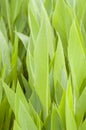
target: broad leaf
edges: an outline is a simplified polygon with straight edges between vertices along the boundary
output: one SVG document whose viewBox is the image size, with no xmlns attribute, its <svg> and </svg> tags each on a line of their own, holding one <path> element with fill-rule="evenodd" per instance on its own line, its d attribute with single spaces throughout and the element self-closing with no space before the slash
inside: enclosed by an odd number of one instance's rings
<svg viewBox="0 0 86 130">
<path fill-rule="evenodd" d="M 79 88 L 80 88 L 82 83 L 86 76 L 86 63 L 85 50 L 84 43 L 82 35 L 80 31 L 80 29 L 76 21 L 74 20 L 70 30 L 69 39 L 68 53 L 68 57 L 71 71 L 73 83 L 74 89 L 74 96 L 76 96 L 76 100 L 78 98 L 79 94 Z"/>
<path fill-rule="evenodd" d="M 40 30 L 38 36 L 36 43 L 34 55 L 34 59 L 35 71 L 35 90 L 37 94 L 38 95 L 41 102 L 43 106 L 44 115 L 47 115 L 48 114 L 48 110 L 49 96 L 49 91 L 48 80 L 49 70 L 48 66 L 49 68 L 48 63 L 48 47 L 46 34 L 46 30 L 47 28 L 46 23 L 44 24 L 45 21 L 44 18 L 43 18 Z"/>
<path fill-rule="evenodd" d="M 15 119 L 14 123 L 13 130 L 21 130 L 21 129 L 19 125 Z"/>
<path fill-rule="evenodd" d="M 80 1 L 82 0 L 76 0 L 76 14 L 79 22 L 81 25 L 82 20 L 86 10 L 86 1 L 84 0 Z M 84 2 L 84 7 L 83 5 Z"/>
<path fill-rule="evenodd" d="M 1 31 L 0 32 L 0 52 L 2 59 L 1 58 L 3 65 L 4 66 L 5 66 L 8 73 L 10 69 L 10 54 L 9 47 L 5 38 Z M 3 41 L 3 42 L 2 43 L 2 41 Z"/>
<path fill-rule="evenodd" d="M 59 36 L 58 37 L 58 43 L 55 57 L 54 70 L 54 84 L 56 87 L 57 81 L 58 81 L 63 88 L 66 88 L 67 86 L 67 73 L 65 63 L 65 59 L 63 49 L 61 40 Z"/>
<path fill-rule="evenodd" d="M 35 125 L 34 121 L 29 114 L 24 105 L 20 100 L 19 106 L 19 110 L 18 115 L 19 122 L 22 129 L 23 130 L 29 130 L 29 129 L 33 130 L 37 130 L 37 126 Z M 22 119 L 22 117 L 23 117 L 23 118 Z"/>
<path fill-rule="evenodd" d="M 16 34 L 22 42 L 26 50 L 27 50 L 29 42 L 29 37 L 19 32 L 16 32 Z"/>
<path fill-rule="evenodd" d="M 81 125 L 79 128 L 79 130 L 86 130 L 86 118 L 85 120 Z"/>
<path fill-rule="evenodd" d="M 51 130 L 64 130 L 63 123 L 62 125 L 62 120 L 58 111 L 57 107 L 54 107 L 52 111 L 51 122 Z"/>
<path fill-rule="evenodd" d="M 72 92 L 70 78 L 68 81 L 68 87 L 66 93 L 66 103 L 65 107 L 66 111 L 65 110 L 66 118 L 66 129 L 69 130 L 74 130 L 72 129 L 77 130 L 77 127 L 76 122 L 74 116 L 74 110 L 73 101 Z"/>
<path fill-rule="evenodd" d="M 15 111 L 15 92 L 14 91 L 10 89 L 8 85 L 2 81 L 1 84 L 2 82 L 2 87 L 4 88 L 8 101 L 14 113 Z"/>
<path fill-rule="evenodd" d="M 70 27 L 72 23 L 73 14 L 71 9 L 64 0 L 57 0 L 56 6 L 55 9 L 53 16 L 53 25 L 57 33 L 58 31 L 60 35 L 60 37 L 61 37 L 64 49 L 64 52 L 67 57 L 67 46 L 68 40 L 67 42 L 69 35 Z"/>
</svg>

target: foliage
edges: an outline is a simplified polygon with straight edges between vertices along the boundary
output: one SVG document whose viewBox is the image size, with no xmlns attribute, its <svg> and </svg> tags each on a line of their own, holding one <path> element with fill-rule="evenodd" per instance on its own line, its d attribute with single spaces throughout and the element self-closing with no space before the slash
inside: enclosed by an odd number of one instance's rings
<svg viewBox="0 0 86 130">
<path fill-rule="evenodd" d="M 86 101 L 85 103 L 86 95 L 86 23 L 86 0 L 23 0 L 0 0 L 0 130 L 86 130 Z"/>
</svg>

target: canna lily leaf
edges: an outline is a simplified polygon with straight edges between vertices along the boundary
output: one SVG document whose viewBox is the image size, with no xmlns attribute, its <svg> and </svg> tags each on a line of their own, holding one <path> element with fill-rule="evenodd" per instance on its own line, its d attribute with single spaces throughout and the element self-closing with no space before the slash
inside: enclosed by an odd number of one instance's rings
<svg viewBox="0 0 86 130">
<path fill-rule="evenodd" d="M 79 130 L 85 130 L 86 128 L 86 118 L 85 120 L 80 127 Z"/>
<path fill-rule="evenodd" d="M 24 0 L 26 1 L 20 0 L 0 0 L 0 79 L 1 77 L 0 84 L 0 130 L 63 130 L 86 130 L 86 102 L 85 104 L 86 92 L 86 33 L 86 20 L 85 16 L 86 12 L 86 4 L 85 0 L 79 1 L 81 0 Z"/>
<path fill-rule="evenodd" d="M 4 89 L 9 103 L 13 111 L 14 113 L 15 111 L 15 92 L 9 88 L 7 84 L 2 81 L 1 82 L 2 86 Z"/>
<path fill-rule="evenodd" d="M 76 13 L 78 20 L 81 25 L 82 21 L 82 20 L 86 10 L 86 1 L 84 0 L 81 2 L 80 0 L 76 0 L 76 6 L 75 10 L 76 8 Z M 84 3 L 84 7 L 83 4 L 82 3 Z"/>
<path fill-rule="evenodd" d="M 48 47 L 47 43 L 46 30 L 47 29 L 46 24 L 44 25 L 45 20 L 43 19 L 45 18 L 43 18 L 40 30 L 38 36 L 36 43 L 34 55 L 34 59 L 35 71 L 35 90 L 43 106 L 44 116 L 45 117 L 47 116 L 48 112 L 49 97 L 49 93 L 48 78 L 49 74 L 48 61 Z M 42 47 L 42 51 L 41 49 Z"/>
<path fill-rule="evenodd" d="M 72 23 L 73 14 L 71 9 L 66 3 L 64 0 L 58 0 L 56 4 L 55 10 L 53 16 L 53 25 L 57 33 L 58 31 L 62 40 L 62 43 L 64 48 L 64 52 L 67 57 L 67 43 L 69 42 L 67 42 L 69 35 L 70 27 Z"/>
<path fill-rule="evenodd" d="M 66 0 L 66 1 L 70 6 L 71 4 L 72 10 L 73 8 L 75 12 L 76 2 L 78 0 Z"/>
<path fill-rule="evenodd" d="M 29 37 L 19 32 L 16 32 L 16 34 L 22 42 L 26 50 L 27 50 L 29 42 Z"/>
<path fill-rule="evenodd" d="M 12 0 L 10 5 L 11 7 L 10 6 L 11 12 L 11 17 L 12 23 L 14 23 L 20 12 L 20 11 L 22 4 L 23 1 L 22 0 L 16 1 L 18 0 Z"/>
<path fill-rule="evenodd" d="M 0 22 L 0 29 L 4 36 L 6 40 L 7 41 L 8 41 L 7 32 L 4 19 L 1 17 Z"/>
<path fill-rule="evenodd" d="M 44 3 L 44 5 L 46 9 L 49 16 L 50 18 L 53 10 L 53 0 L 45 0 Z"/>
<path fill-rule="evenodd" d="M 55 100 L 57 105 L 59 105 L 61 102 L 62 95 L 64 90 L 63 89 L 58 81 L 57 82 L 57 83 L 55 87 L 55 91 L 54 89 L 55 93 L 54 91 L 55 95 Z"/>
<path fill-rule="evenodd" d="M 35 110 L 38 114 L 40 114 L 42 110 L 42 106 L 38 97 L 36 93 L 35 94 L 34 90 L 30 98 L 31 103 L 33 106 Z"/>
<path fill-rule="evenodd" d="M 4 122 L 4 120 L 6 112 L 6 108 L 8 105 L 6 97 L 5 96 L 2 100 L 2 102 L 0 104 L 0 129 L 2 129 L 2 125 Z"/>
<path fill-rule="evenodd" d="M 68 87 L 66 93 L 66 106 L 65 104 L 66 109 L 65 107 L 66 111 L 65 110 L 66 114 L 65 112 L 66 116 L 66 129 L 69 130 L 70 129 L 71 130 L 75 129 L 73 130 L 77 130 L 77 126 L 75 121 L 73 109 L 74 109 L 73 104 L 72 90 L 71 87 L 70 78 L 68 81 Z"/>
<path fill-rule="evenodd" d="M 65 63 L 65 59 L 63 50 L 62 43 L 59 35 L 58 37 L 58 43 L 56 53 L 54 67 L 54 84 L 56 87 L 57 81 L 58 81 L 63 88 L 66 88 L 67 86 L 67 73 Z"/>
<path fill-rule="evenodd" d="M 15 119 L 14 123 L 13 130 L 21 130 L 21 128 Z"/>
<path fill-rule="evenodd" d="M 82 35 L 80 31 L 80 29 L 76 21 L 74 20 L 70 30 L 69 40 L 68 55 L 69 62 L 72 76 L 74 89 L 74 93 L 75 93 L 74 95 L 76 98 L 77 99 L 79 95 L 79 88 L 80 88 L 82 83 L 85 78 L 86 74 L 85 71 L 86 73 L 85 69 L 86 71 L 86 65 L 85 58 L 86 60 L 85 54 L 85 50 L 84 43 Z M 76 52 L 77 49 L 77 54 Z"/>
<path fill-rule="evenodd" d="M 37 19 L 36 21 L 36 17 L 35 17 L 33 12 L 31 12 L 33 11 L 29 9 L 28 13 L 29 11 L 29 14 L 28 19 L 31 31 L 32 38 L 33 40 L 34 45 L 35 43 L 35 41 L 37 38 L 38 33 L 39 29 L 39 25 Z"/>
<path fill-rule="evenodd" d="M 1 103 L 3 90 L 2 89 L 1 82 L 0 85 L 0 105 Z"/>
<path fill-rule="evenodd" d="M 66 102 L 65 104 L 66 96 L 66 92 L 64 90 L 62 96 L 59 107 L 58 106 L 58 110 L 60 114 L 63 124 L 64 128 L 66 128 L 66 122 L 65 117 L 66 117 L 65 113 L 66 109 Z"/>
<path fill-rule="evenodd" d="M 9 72 L 10 68 L 10 56 L 9 47 L 5 38 L 1 31 L 0 32 L 0 51 L 2 59 L 2 62 L 5 67 L 6 67 L 7 72 Z M 2 43 L 2 41 L 3 41 L 3 42 Z"/>
<path fill-rule="evenodd" d="M 17 69 L 18 55 L 18 38 L 15 34 L 15 37 L 13 49 L 12 60 L 11 64 L 12 68 L 12 76 L 16 83 L 17 78 L 16 80 L 17 74 Z"/>
<path fill-rule="evenodd" d="M 79 113 L 84 114 L 85 111 L 86 113 L 86 107 L 85 100 L 84 100 L 86 96 L 86 88 L 84 88 L 84 89 L 78 100 L 76 104 L 76 114 L 81 114 Z"/>
<path fill-rule="evenodd" d="M 15 102 L 15 113 L 16 119 L 19 124 L 20 120 L 19 117 L 20 119 L 19 115 L 20 103 L 21 101 L 22 103 L 23 104 L 25 108 L 23 109 L 27 109 L 24 111 L 27 111 L 29 115 L 27 115 L 31 117 L 29 118 L 33 118 L 30 120 L 34 120 L 34 122 L 38 129 L 40 125 L 41 128 L 42 124 L 42 123 L 40 119 L 39 118 L 39 117 L 32 106 L 33 105 L 29 102 L 28 104 L 27 100 L 26 100 L 21 88 L 19 82 L 17 85 L 16 95 Z M 23 127 L 23 126 L 22 125 L 22 127 Z"/>
<path fill-rule="evenodd" d="M 51 130 L 64 130 L 64 129 L 60 115 L 58 111 L 57 107 L 54 107 L 52 111 L 51 122 Z"/>
<path fill-rule="evenodd" d="M 51 128 L 51 114 L 49 114 L 44 123 L 44 127 L 43 128 L 47 130 L 50 130 Z"/>
<path fill-rule="evenodd" d="M 23 75 L 22 76 L 22 80 L 24 87 L 26 91 L 26 93 L 25 91 L 27 99 L 29 99 L 32 93 L 32 90 L 29 83 L 27 81 Z"/>
<path fill-rule="evenodd" d="M 18 116 L 20 125 L 22 129 L 23 130 L 23 129 L 26 130 L 30 129 L 35 130 L 37 130 L 37 128 L 34 122 L 26 109 L 23 103 L 20 101 L 19 105 L 20 103 L 19 108 Z M 23 118 L 22 119 L 22 117 L 23 117 Z"/>
<path fill-rule="evenodd" d="M 27 69 L 29 76 L 29 81 L 31 86 L 34 86 L 34 81 L 35 83 L 34 78 L 35 80 L 34 75 L 34 58 L 31 53 L 30 48 L 28 45 L 27 54 L 26 61 Z"/>
<path fill-rule="evenodd" d="M 45 34 L 49 36 L 47 36 L 48 48 L 48 52 L 50 56 L 51 60 L 54 55 L 54 43 L 53 45 L 54 41 L 55 43 L 54 32 L 52 28 L 51 24 L 49 20 L 49 18 L 43 4 L 40 0 L 36 2 L 33 2 L 33 0 L 30 0 L 29 7 L 29 14 L 28 19 L 29 17 L 29 22 L 31 30 L 32 40 L 33 38 L 33 42 L 34 44 L 36 39 L 37 41 L 37 38 L 39 31 L 42 20 L 42 18 L 40 18 L 40 15 L 43 17 L 45 17 L 46 27 L 47 25 L 47 30 L 46 31 L 48 32 Z M 35 5 L 35 9 L 34 7 Z M 40 11 L 40 14 L 39 13 Z M 35 47 L 35 44 L 34 45 Z"/>
</svg>

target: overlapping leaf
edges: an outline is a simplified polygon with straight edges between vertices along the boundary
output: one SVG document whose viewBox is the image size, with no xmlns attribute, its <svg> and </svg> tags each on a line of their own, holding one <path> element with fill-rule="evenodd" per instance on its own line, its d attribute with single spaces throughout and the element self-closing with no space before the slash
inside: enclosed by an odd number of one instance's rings
<svg viewBox="0 0 86 130">
<path fill-rule="evenodd" d="M 70 8 L 66 3 L 64 0 L 58 0 L 56 4 L 55 10 L 53 16 L 53 25 L 57 33 L 58 31 L 60 35 L 60 37 L 61 37 L 64 49 L 64 52 L 66 56 L 67 54 L 67 47 L 68 39 L 70 28 L 70 27 L 72 23 L 73 14 L 71 9 Z"/>
<path fill-rule="evenodd" d="M 34 55 L 35 72 L 35 88 L 37 95 L 38 93 L 39 98 L 42 103 L 43 107 L 44 112 L 45 110 L 45 115 L 49 114 L 48 113 L 48 109 L 49 95 L 49 88 L 48 84 L 49 86 L 48 80 L 49 72 L 49 68 L 48 61 L 49 63 L 48 56 L 48 47 L 46 33 L 46 28 L 47 30 L 46 23 L 44 26 L 45 19 L 44 21 L 44 17 L 43 19 L 40 30 L 38 36 L 36 43 Z M 41 49 L 42 47 L 42 51 Z"/>
<path fill-rule="evenodd" d="M 75 93 L 77 94 L 75 95 L 76 97 L 79 96 L 79 88 L 80 88 L 82 83 L 86 76 L 86 61 L 85 52 L 85 48 L 83 39 L 82 35 L 80 31 L 80 29 L 76 21 L 74 20 L 70 30 L 69 40 L 68 43 L 69 41 L 68 54 L 69 62 L 72 76 L 74 88 L 74 91 L 76 91 Z"/>
</svg>

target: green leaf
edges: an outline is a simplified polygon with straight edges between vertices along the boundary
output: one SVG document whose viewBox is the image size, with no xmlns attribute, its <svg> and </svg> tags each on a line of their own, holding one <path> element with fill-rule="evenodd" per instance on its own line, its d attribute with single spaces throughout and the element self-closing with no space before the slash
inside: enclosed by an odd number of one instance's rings
<svg viewBox="0 0 86 130">
<path fill-rule="evenodd" d="M 73 130 L 77 130 L 77 128 L 74 116 L 72 115 L 71 111 L 67 102 L 66 103 L 66 126 L 67 130 L 70 130 L 68 129 L 72 130 L 75 129 Z"/>
<path fill-rule="evenodd" d="M 33 42 L 35 45 L 35 41 L 36 41 L 39 29 L 39 25 L 37 19 L 36 21 L 36 16 L 34 16 L 34 12 L 31 11 L 34 11 L 29 9 L 28 13 L 29 12 L 28 18 L 29 24 L 31 30 L 32 40 L 33 38 Z M 32 8 L 31 7 L 31 9 L 32 9 Z"/>
<path fill-rule="evenodd" d="M 77 17 L 77 18 L 79 22 L 80 23 L 81 23 L 86 10 L 86 1 L 84 0 L 80 1 L 82 0 L 76 0 L 76 9 L 75 7 L 76 11 L 75 9 Z M 83 4 L 84 2 L 84 6 Z"/>
<path fill-rule="evenodd" d="M 69 78 L 68 83 L 68 87 L 66 93 L 66 107 L 65 105 L 66 109 L 66 112 L 65 110 L 66 114 L 65 112 L 66 116 L 66 129 L 69 130 L 74 130 L 72 129 L 77 130 L 77 127 L 76 122 L 74 116 L 74 112 L 73 101 L 72 92 L 70 80 Z"/>
<path fill-rule="evenodd" d="M 62 125 L 62 120 L 58 111 L 57 107 L 54 106 L 53 110 L 52 110 L 51 123 L 51 130 L 64 130 L 63 123 Z"/>
<path fill-rule="evenodd" d="M 30 48 L 28 45 L 26 60 L 27 69 L 29 76 L 29 81 L 31 86 L 33 87 L 34 85 L 34 78 L 35 80 L 34 75 L 34 58 L 31 53 Z"/>
<path fill-rule="evenodd" d="M 15 111 L 15 95 L 14 91 L 10 89 L 8 85 L 2 81 L 1 82 L 3 89 L 4 87 L 5 93 L 6 95 L 9 103 L 13 111 L 14 113 Z"/>
<path fill-rule="evenodd" d="M 66 2 L 70 5 L 71 5 L 72 8 L 75 12 L 76 2 L 78 0 L 66 0 Z"/>
<path fill-rule="evenodd" d="M 38 0 L 34 1 L 35 0 L 30 0 L 29 3 L 29 8 L 31 12 L 33 12 L 34 15 L 37 22 L 40 23 L 38 22 L 40 18 L 41 20 L 40 11 L 41 13 L 42 2 L 43 4 L 42 0 Z M 33 22 L 34 22 L 34 21 L 33 20 Z M 34 25 L 33 24 L 33 26 L 34 26 Z"/>
<path fill-rule="evenodd" d="M 86 130 L 86 118 L 85 120 L 81 125 L 79 129 L 80 130 Z"/>
<path fill-rule="evenodd" d="M 54 84 L 56 88 L 57 80 L 63 88 L 66 88 L 67 86 L 67 73 L 65 63 L 65 59 L 63 49 L 61 40 L 59 36 L 58 34 L 58 43 L 55 57 L 54 70 Z"/>
<path fill-rule="evenodd" d="M 11 20 L 13 24 L 14 23 L 19 14 L 21 10 L 20 11 L 23 1 L 23 0 L 16 1 L 18 0 L 12 0 L 10 5 L 11 13 L 10 12 L 11 16 Z"/>
<path fill-rule="evenodd" d="M 44 25 L 45 20 L 43 18 L 40 30 L 38 36 L 36 43 L 34 55 L 34 59 L 35 71 L 35 90 L 37 94 L 38 95 L 41 102 L 43 106 L 44 115 L 46 116 L 48 113 L 48 109 L 49 97 L 49 93 L 48 78 L 49 71 L 48 64 L 48 47 L 47 42 L 46 31 L 47 27 L 46 26 L 46 22 Z"/>
<path fill-rule="evenodd" d="M 60 114 L 64 127 L 65 129 L 66 127 L 66 119 L 65 121 L 66 114 L 65 116 L 66 106 L 65 108 L 66 104 L 65 102 L 66 98 L 66 92 L 64 90 L 62 96 L 60 103 L 59 107 L 58 105 L 58 110 Z"/>
<path fill-rule="evenodd" d="M 27 100 L 26 100 L 21 88 L 20 84 L 19 83 L 18 81 L 17 86 L 16 92 L 15 103 L 15 114 L 17 122 L 19 121 L 18 118 L 19 106 L 21 104 L 19 104 L 21 100 L 22 102 L 25 106 L 28 111 L 29 107 L 28 109 L 29 106 Z"/>
<path fill-rule="evenodd" d="M 28 103 L 24 95 L 20 86 L 19 81 L 17 84 L 16 96 L 15 101 L 15 116 L 18 123 L 19 123 L 19 111 L 20 107 L 20 103 L 21 101 L 29 115 L 32 119 L 32 121 L 33 119 L 38 128 L 41 127 L 42 123 L 40 119 L 39 118 L 39 117 L 36 112 L 32 106 L 32 105 L 29 101 Z"/>
<path fill-rule="evenodd" d="M 46 9 L 49 16 L 50 17 L 51 17 L 53 9 L 53 0 L 45 0 L 44 3 L 44 5 Z"/>
<path fill-rule="evenodd" d="M 55 41 L 54 36 L 54 32 L 51 25 L 48 15 L 43 4 L 40 0 L 36 0 L 38 1 L 36 2 L 32 0 L 30 0 L 29 5 L 29 12 L 28 10 L 29 14 L 29 17 L 28 15 L 29 21 L 31 32 L 32 37 L 34 45 L 35 45 L 35 42 L 37 39 L 40 27 L 41 21 L 42 23 L 42 17 L 44 17 L 45 17 L 45 22 L 47 27 L 47 31 L 46 29 L 47 32 L 46 34 L 47 36 L 48 48 L 48 52 L 50 56 L 50 58 L 52 58 L 54 54 L 54 43 Z M 43 16 L 41 17 L 39 16 Z"/>
<path fill-rule="evenodd" d="M 24 105 L 20 100 L 19 106 L 18 117 L 20 125 L 22 129 L 23 130 L 30 130 L 28 129 L 34 130 L 38 130 L 36 125 L 35 125 L 34 121 L 29 114 Z M 23 118 L 22 119 L 22 117 L 23 117 Z"/>
<path fill-rule="evenodd" d="M 76 97 L 76 101 L 79 95 L 79 88 L 80 88 L 82 83 L 86 76 L 86 63 L 85 50 L 84 43 L 83 39 L 82 34 L 80 31 L 80 29 L 76 21 L 74 20 L 70 30 L 69 39 L 68 53 L 68 57 L 71 71 L 73 83 L 74 89 L 74 96 Z M 77 49 L 77 53 L 76 51 Z"/>
<path fill-rule="evenodd" d="M 5 121 L 4 126 L 4 130 L 6 130 L 10 129 L 10 125 L 11 121 L 12 117 L 11 119 L 12 113 L 12 109 L 8 106 L 10 105 L 6 106 Z"/>
<path fill-rule="evenodd" d="M 84 113 L 86 111 L 86 107 L 85 100 L 84 100 L 86 97 L 86 89 L 85 87 L 82 93 L 76 103 L 76 111 L 77 115 L 79 113 Z"/>
<path fill-rule="evenodd" d="M 53 25 L 57 33 L 58 31 L 62 40 L 62 43 L 64 48 L 64 52 L 67 57 L 67 45 L 68 41 L 66 40 L 68 40 L 70 27 L 72 23 L 72 19 L 73 15 L 71 8 L 68 6 L 64 0 L 58 0 L 56 4 L 55 10 L 53 16 Z"/>
<path fill-rule="evenodd" d="M 25 35 L 24 34 L 19 32 L 15 32 L 16 34 L 22 42 L 26 50 L 27 50 L 29 42 L 29 37 Z"/>
<path fill-rule="evenodd" d="M 15 35 L 14 43 L 12 56 L 12 60 L 11 64 L 12 70 L 12 77 L 14 80 L 16 84 L 17 76 L 17 71 L 18 57 L 18 37 Z"/>
<path fill-rule="evenodd" d="M 0 105 L 1 103 L 3 90 L 0 82 Z"/>
<path fill-rule="evenodd" d="M 6 13 L 5 11 L 6 14 L 8 26 L 9 30 L 9 34 L 12 41 L 13 36 L 12 35 L 11 20 L 11 15 L 10 10 L 11 12 L 10 7 L 9 0 L 7 0 L 5 1 Z"/>
<path fill-rule="evenodd" d="M 13 130 L 21 130 L 21 129 L 19 125 L 15 119 L 14 123 Z"/>
<path fill-rule="evenodd" d="M 32 90 L 29 84 L 23 75 L 22 76 L 22 81 L 24 86 L 27 99 L 29 99 L 32 93 Z"/>
<path fill-rule="evenodd" d="M 59 82 L 58 81 L 55 87 L 54 88 L 55 93 L 54 91 L 55 95 L 55 100 L 57 105 L 59 105 L 61 101 L 63 90 L 63 89 Z"/>
<path fill-rule="evenodd" d="M 5 29 L 7 29 L 5 25 L 5 22 L 3 18 L 1 16 L 0 21 L 0 29 L 4 36 L 6 40 L 7 41 L 8 41 L 7 32 L 7 30 Z"/>
<path fill-rule="evenodd" d="M 42 11 L 41 15 L 45 18 L 46 28 L 47 28 L 46 31 L 46 38 L 48 46 L 48 51 L 51 61 L 53 59 L 54 55 L 54 47 L 55 41 L 54 32 L 52 28 L 52 26 L 50 22 L 49 18 L 45 9 L 43 5 L 42 10 Z"/>
<path fill-rule="evenodd" d="M 0 32 L 0 51 L 2 59 L 1 58 L 3 65 L 4 67 L 5 65 L 7 72 L 8 73 L 10 69 L 10 54 L 9 47 L 5 38 L 1 31 Z M 3 42 L 2 43 L 2 41 L 3 41 Z"/>
<path fill-rule="evenodd" d="M 46 130 L 50 130 L 51 128 L 51 114 L 48 114 L 48 116 L 45 121 L 43 127 L 44 125 L 43 130 L 45 129 Z"/>
<path fill-rule="evenodd" d="M 30 98 L 31 103 L 33 106 L 35 110 L 38 114 L 40 114 L 42 110 L 42 106 L 38 97 L 36 93 L 35 94 L 34 90 Z"/>
<path fill-rule="evenodd" d="M 8 104 L 6 97 L 5 96 L 2 100 L 2 102 L 0 104 L 0 128 L 2 129 L 4 122 L 6 111 Z"/>
</svg>

